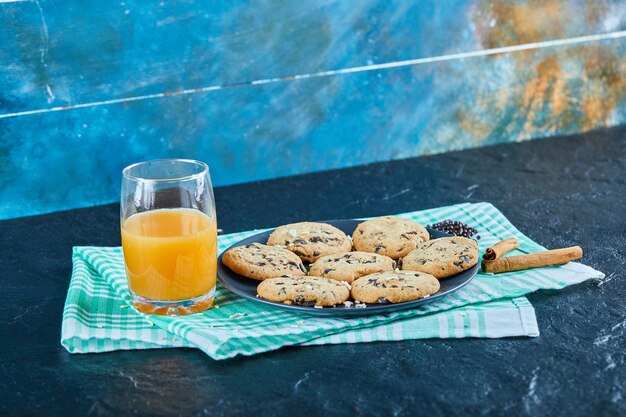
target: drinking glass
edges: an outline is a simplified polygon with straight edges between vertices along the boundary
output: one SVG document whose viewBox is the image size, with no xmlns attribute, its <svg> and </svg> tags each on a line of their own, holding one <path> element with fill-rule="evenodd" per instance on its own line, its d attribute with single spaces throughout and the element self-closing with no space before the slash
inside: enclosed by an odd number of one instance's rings
<svg viewBox="0 0 626 417">
<path fill-rule="evenodd" d="M 128 285 L 135 308 L 142 313 L 162 315 L 183 315 L 205 310 L 212 307 L 216 281 L 217 251 L 217 223 L 213 191 L 208 166 L 203 162 L 181 159 L 162 159 L 137 163 L 124 168 L 121 192 L 121 234 Z"/>
</svg>

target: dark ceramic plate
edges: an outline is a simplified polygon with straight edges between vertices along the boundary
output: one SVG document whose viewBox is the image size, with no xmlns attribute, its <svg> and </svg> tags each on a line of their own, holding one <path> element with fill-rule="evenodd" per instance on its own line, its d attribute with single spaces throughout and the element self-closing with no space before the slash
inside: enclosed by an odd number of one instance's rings
<svg viewBox="0 0 626 417">
<path fill-rule="evenodd" d="M 238 295 L 256 302 L 262 303 L 272 307 L 288 310 L 292 312 L 300 312 L 324 316 L 357 316 L 386 313 L 415 307 L 421 304 L 437 300 L 469 283 L 478 271 L 479 264 L 466 271 L 445 279 L 440 280 L 440 289 L 437 293 L 426 298 L 406 302 L 391 304 L 367 304 L 366 308 L 347 307 L 342 304 L 334 307 L 317 308 L 297 305 L 289 305 L 262 299 L 256 297 L 258 281 L 244 277 L 232 271 L 222 263 L 222 255 L 218 260 L 217 274 L 220 281 L 226 288 Z M 323 222 L 333 225 L 350 236 L 361 220 L 335 220 Z M 230 247 L 240 246 L 255 242 L 265 244 L 273 229 L 244 239 L 236 243 Z M 443 232 L 428 228 L 431 238 L 451 236 Z"/>
</svg>

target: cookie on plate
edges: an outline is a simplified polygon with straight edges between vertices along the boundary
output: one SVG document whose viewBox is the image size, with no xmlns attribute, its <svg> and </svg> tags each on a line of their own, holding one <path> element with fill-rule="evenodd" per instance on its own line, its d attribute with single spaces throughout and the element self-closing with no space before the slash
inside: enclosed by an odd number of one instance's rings
<svg viewBox="0 0 626 417">
<path fill-rule="evenodd" d="M 302 276 L 306 275 L 306 269 L 298 256 L 287 250 L 274 246 L 269 246 L 258 243 L 252 243 L 247 245 L 232 248 L 225 252 L 222 258 L 222 262 L 229 268 L 236 273 L 252 279 L 262 280 L 288 274 L 296 276 Z"/>
<path fill-rule="evenodd" d="M 429 240 L 429 233 L 422 225 L 414 221 L 396 217 L 386 216 L 368 220 L 358 225 L 352 236 L 355 249 L 359 251 L 372 252 L 387 256 L 393 259 L 397 259 L 401 258 L 420 245 Z"/>
<path fill-rule="evenodd" d="M 402 261 L 402 270 L 421 271 L 432 275 L 438 278 L 445 278 L 469 269 L 478 263 L 478 246 L 475 240 L 462 237 L 446 237 L 431 240 L 420 247 L 410 252 Z"/>
<path fill-rule="evenodd" d="M 398 272 L 383 272 L 369 275 L 359 278 L 353 282 L 351 290 L 352 297 L 356 300 L 366 303 L 396 303 L 410 301 L 420 299 L 431 295 L 437 292 L 440 287 L 439 281 L 431 275 L 426 273 L 410 271 L 400 271 Z"/>
<path fill-rule="evenodd" d="M 350 292 L 346 284 L 338 281 L 320 277 L 316 277 L 284 276 L 265 280 L 258 285 L 257 292 L 260 297 L 269 300 L 277 302 L 307 306 L 333 306 L 342 303 L 348 299 Z"/>
<path fill-rule="evenodd" d="M 393 271 L 396 266 L 396 262 L 389 257 L 373 253 L 355 251 L 342 254 L 324 256 L 320 258 L 314 263 L 310 265 L 309 276 L 319 276 L 350 283 L 362 276 L 385 271 Z"/>
<path fill-rule="evenodd" d="M 331 225 L 323 223 L 305 222 L 300 222 L 281 226 L 276 228 L 271 234 L 268 239 L 267 245 L 277 245 L 282 246 L 299 256 L 303 261 L 314 262 L 321 257 L 328 255 L 349 252 L 352 248 L 352 243 L 350 239 L 347 235 L 337 228 Z"/>
</svg>

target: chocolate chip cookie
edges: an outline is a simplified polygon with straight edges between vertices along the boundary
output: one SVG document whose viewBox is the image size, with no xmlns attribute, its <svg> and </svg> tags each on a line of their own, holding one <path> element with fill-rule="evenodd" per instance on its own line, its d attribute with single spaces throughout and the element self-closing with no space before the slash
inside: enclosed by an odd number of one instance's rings
<svg viewBox="0 0 626 417">
<path fill-rule="evenodd" d="M 289 304 L 294 304 L 308 306 L 333 306 L 342 303 L 347 300 L 350 294 L 347 284 L 338 281 L 320 277 L 311 277 L 286 276 L 277 278 L 270 278 L 260 283 L 257 288 L 257 292 L 260 297 L 269 300 Z"/>
<path fill-rule="evenodd" d="M 302 276 L 306 275 L 306 269 L 298 256 L 291 252 L 276 246 L 269 246 L 258 243 L 252 243 L 247 245 L 232 248 L 225 252 L 222 258 L 222 262 L 233 271 L 246 277 L 258 280 L 263 280 L 288 274 L 296 276 Z"/>
<path fill-rule="evenodd" d="M 420 299 L 436 293 L 440 287 L 439 281 L 431 275 L 426 273 L 409 271 L 401 271 L 399 272 L 383 272 L 369 275 L 359 278 L 353 282 L 351 291 L 352 297 L 356 300 L 366 303 L 396 303 Z"/>
<path fill-rule="evenodd" d="M 474 240 L 463 237 L 446 237 L 444 238 L 434 239 L 424 244 L 420 247 L 410 252 L 402 261 L 402 270 L 421 271 L 432 275 L 438 278 L 445 278 L 469 269 L 478 262 L 478 245 Z"/>
<path fill-rule="evenodd" d="M 311 264 L 309 272 L 309 276 L 319 276 L 337 280 L 351 282 L 365 275 L 386 271 L 393 271 L 396 265 L 395 261 L 388 257 L 373 253 L 355 251 L 342 254 L 330 255 L 319 258 L 315 263 Z"/>
<path fill-rule="evenodd" d="M 393 259 L 397 259 L 401 258 L 420 245 L 429 240 L 429 234 L 427 230 L 417 222 L 411 220 L 395 217 L 388 216 L 371 219 L 359 224 L 353 234 L 352 237 L 355 249 L 359 251 L 372 252 L 387 256 Z"/>
<path fill-rule="evenodd" d="M 324 223 L 304 222 L 300 222 L 277 227 L 271 234 L 268 239 L 267 245 L 278 245 L 283 247 L 299 256 L 303 261 L 314 262 L 321 257 L 328 255 L 349 252 L 352 248 L 352 243 L 349 237 L 336 227 Z"/>
</svg>

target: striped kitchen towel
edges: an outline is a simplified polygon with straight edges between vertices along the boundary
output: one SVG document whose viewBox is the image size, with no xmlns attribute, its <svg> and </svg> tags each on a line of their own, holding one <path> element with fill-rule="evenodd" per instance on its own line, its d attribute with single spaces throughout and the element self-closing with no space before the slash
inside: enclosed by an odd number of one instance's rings
<svg viewBox="0 0 626 417">
<path fill-rule="evenodd" d="M 71 352 L 79 353 L 163 347 L 192 347 L 200 349 L 215 359 L 225 359 L 240 355 L 251 355 L 291 345 L 312 345 L 426 338 L 473 337 L 538 336 L 534 310 L 523 295 L 541 289 L 558 289 L 593 278 L 601 278 L 603 274 L 579 263 L 572 263 L 559 267 L 544 268 L 494 275 L 479 273 L 470 284 L 444 298 L 409 310 L 379 315 L 349 318 L 324 318 L 283 311 L 237 297 L 218 284 L 215 308 L 202 313 L 179 317 L 148 316 L 137 312 L 131 307 L 125 275 L 121 248 L 75 247 L 73 255 L 73 273 L 64 310 L 61 343 Z M 483 250 L 502 239 L 514 236 L 520 241 L 520 254 L 544 249 L 522 234 L 494 207 L 487 203 L 457 205 L 398 215 L 426 224 L 446 219 L 459 220 L 475 227 L 480 235 L 479 246 Z M 219 252 L 236 242 L 260 231 L 248 231 L 219 237 Z"/>
</svg>

